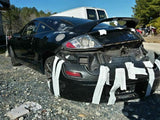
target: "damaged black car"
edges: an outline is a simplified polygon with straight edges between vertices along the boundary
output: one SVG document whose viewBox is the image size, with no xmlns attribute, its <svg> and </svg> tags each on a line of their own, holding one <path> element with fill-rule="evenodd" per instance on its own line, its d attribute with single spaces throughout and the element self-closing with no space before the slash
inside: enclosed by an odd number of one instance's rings
<svg viewBox="0 0 160 120">
<path fill-rule="evenodd" d="M 98 105 L 103 100 L 109 104 L 114 104 L 116 100 L 129 99 L 150 95 L 156 89 L 159 84 L 160 71 L 160 57 L 152 52 L 147 52 L 143 47 L 143 39 L 134 29 L 138 22 L 137 19 L 119 17 L 93 21 L 91 20 L 68 17 L 58 17 L 48 17 L 38 18 L 30 22 L 18 33 L 14 34 L 8 44 L 8 48 L 13 66 L 17 65 L 24 64 L 46 74 L 48 81 L 48 86 L 55 96 L 61 96 L 70 99 L 89 101 Z"/>
</svg>

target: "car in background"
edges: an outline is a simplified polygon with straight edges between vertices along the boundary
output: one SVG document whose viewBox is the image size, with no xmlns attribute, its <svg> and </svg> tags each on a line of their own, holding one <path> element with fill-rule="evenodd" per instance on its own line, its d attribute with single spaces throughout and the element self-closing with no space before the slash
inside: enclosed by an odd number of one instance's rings
<svg viewBox="0 0 160 120">
<path fill-rule="evenodd" d="M 90 7 L 78 7 L 80 8 L 76 8 L 65 11 L 51 15 L 52 16 L 61 16 L 72 17 L 85 19 L 96 20 L 104 19 L 108 18 L 108 15 L 105 9 Z"/>
<path fill-rule="evenodd" d="M 12 63 L 14 65 L 24 64 L 46 74 L 51 91 L 54 89 L 52 85 L 54 77 L 53 74 L 58 72 L 52 70 L 58 69 L 58 61 L 63 60 L 62 68 L 59 70 L 60 72 L 59 78 L 60 94 L 62 97 L 71 98 L 78 100 L 82 100 L 91 101 L 100 76 L 100 70 L 101 66 L 106 66 L 109 70 L 109 83 L 104 85 L 104 87 L 101 99 L 108 98 L 109 94 L 111 90 L 114 85 L 116 70 L 119 68 L 123 68 L 127 74 L 123 74 L 123 77 L 126 78 L 126 90 L 117 89 L 116 94 L 117 99 L 128 99 L 145 96 L 150 76 L 147 71 L 147 68 L 144 63 L 146 61 L 151 61 L 154 66 L 153 70 L 155 74 L 155 81 L 152 89 L 152 93 L 155 90 L 159 82 L 159 78 L 160 76 L 158 67 L 154 64 L 154 60 L 160 58 L 156 57 L 152 57 L 155 55 L 149 55 L 142 45 L 143 39 L 134 29 L 138 22 L 135 18 L 110 18 L 99 20 L 91 20 L 68 17 L 54 16 L 49 17 L 37 18 L 28 23 L 19 33 L 14 34 L 10 40 L 9 39 L 8 47 Z M 126 63 L 130 63 L 132 67 L 131 68 L 135 69 L 133 73 L 137 70 L 142 69 L 143 73 L 134 74 L 135 76 L 131 78 L 128 72 L 130 66 L 126 66 Z M 124 26 L 119 27 L 117 26 L 112 26 L 108 24 L 103 24 L 103 22 L 116 21 L 120 20 L 125 22 Z M 102 77 L 108 73 L 103 73 Z"/>
<path fill-rule="evenodd" d="M 142 34 L 142 30 L 140 29 L 136 29 L 136 31 L 140 34 Z"/>
<path fill-rule="evenodd" d="M 6 39 L 5 35 L 1 35 L 0 38 L 0 50 L 4 50 L 6 47 Z"/>
</svg>

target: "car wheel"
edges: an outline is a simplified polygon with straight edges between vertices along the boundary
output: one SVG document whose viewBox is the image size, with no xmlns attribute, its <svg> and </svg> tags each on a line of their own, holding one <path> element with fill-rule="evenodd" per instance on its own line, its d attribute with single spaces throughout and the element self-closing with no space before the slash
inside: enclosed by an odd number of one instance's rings
<svg viewBox="0 0 160 120">
<path fill-rule="evenodd" d="M 45 74 L 47 78 L 47 81 L 49 89 L 53 94 L 52 78 L 52 68 L 54 57 L 50 57 L 46 59 L 44 66 Z"/>
<path fill-rule="evenodd" d="M 53 66 L 53 62 L 55 57 L 53 56 L 48 58 L 47 58 L 44 65 L 45 75 L 47 76 L 48 82 L 47 80 L 49 89 L 54 95 L 53 91 L 52 78 L 52 72 L 53 68 L 52 70 Z M 60 87 L 60 91 L 62 94 L 65 88 L 65 83 L 64 82 L 60 80 L 59 83 Z"/>
<path fill-rule="evenodd" d="M 15 56 L 15 55 L 11 46 L 9 48 L 10 58 L 11 56 L 11 62 L 13 66 L 17 66 L 22 65 L 16 61 Z"/>
</svg>

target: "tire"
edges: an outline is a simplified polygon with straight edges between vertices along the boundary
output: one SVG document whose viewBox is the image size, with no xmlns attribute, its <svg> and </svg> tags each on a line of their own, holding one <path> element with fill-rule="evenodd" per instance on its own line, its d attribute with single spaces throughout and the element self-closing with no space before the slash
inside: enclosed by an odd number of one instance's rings
<svg viewBox="0 0 160 120">
<path fill-rule="evenodd" d="M 52 69 L 53 65 L 54 57 L 51 57 L 47 58 L 45 62 L 44 67 L 45 74 L 47 78 L 48 87 L 52 94 L 53 92 L 52 79 Z"/>
<path fill-rule="evenodd" d="M 49 89 L 51 92 L 51 93 L 55 94 L 53 92 L 52 77 L 52 72 L 53 68 L 52 70 L 53 66 L 54 58 L 56 57 L 53 56 L 48 58 L 47 58 L 44 64 L 44 69 L 46 77 L 47 75 L 48 82 L 47 80 Z M 60 80 L 59 81 L 60 89 L 60 93 L 63 93 L 65 87 L 64 83 Z"/>
<path fill-rule="evenodd" d="M 15 58 L 15 55 L 11 46 L 9 48 L 9 53 L 11 58 L 11 62 L 13 66 L 17 66 L 21 65 L 20 62 L 19 64 Z"/>
</svg>

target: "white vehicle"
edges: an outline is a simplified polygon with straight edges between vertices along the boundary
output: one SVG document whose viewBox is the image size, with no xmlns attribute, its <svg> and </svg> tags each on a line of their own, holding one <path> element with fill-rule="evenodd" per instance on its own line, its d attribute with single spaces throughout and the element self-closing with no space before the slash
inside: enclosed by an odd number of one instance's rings
<svg viewBox="0 0 160 120">
<path fill-rule="evenodd" d="M 51 15 L 52 16 L 65 16 L 79 18 L 87 19 L 96 20 L 108 18 L 107 11 L 106 13 L 105 9 L 96 8 L 90 7 L 81 7 L 77 8 L 69 10 L 55 14 Z"/>
</svg>

